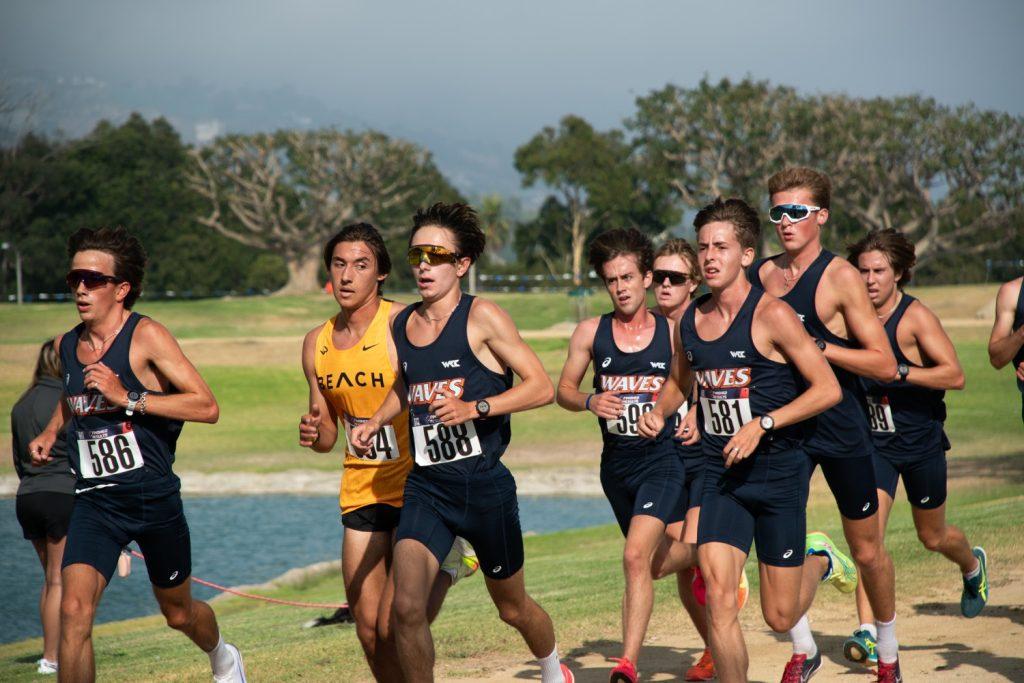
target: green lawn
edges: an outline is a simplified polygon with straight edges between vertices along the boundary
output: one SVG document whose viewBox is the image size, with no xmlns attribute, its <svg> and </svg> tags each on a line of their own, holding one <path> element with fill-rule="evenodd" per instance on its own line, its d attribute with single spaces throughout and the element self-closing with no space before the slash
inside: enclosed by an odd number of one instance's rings
<svg viewBox="0 0 1024 683">
<path fill-rule="evenodd" d="M 613 525 L 526 538 L 527 588 L 554 618 L 561 651 L 568 654 L 585 643 L 620 639 L 621 537 Z M 214 604 L 226 637 L 241 646 L 253 680 L 369 680 L 352 626 L 303 630 L 298 625 L 322 611 L 263 604 L 231 597 Z M 480 579 L 475 577 L 454 588 L 434 629 L 440 678 L 479 673 L 482 668 L 526 660 L 529 656 L 517 635 L 497 619 Z M 167 630 L 159 616 L 98 626 L 94 637 L 100 680 L 203 681 L 208 674 L 206 659 L 179 634 Z M 985 545 L 990 558 L 998 558 L 998 567 L 1010 567 L 1024 558 L 1024 486 L 1017 470 L 1010 482 L 994 486 L 973 485 L 950 493 L 950 520 L 963 528 L 973 543 Z M 925 552 L 917 541 L 907 505 L 901 498 L 890 522 L 888 545 L 898 567 L 898 592 L 904 600 L 938 589 L 955 602 L 961 587 L 954 567 L 939 556 Z M 0 681 L 37 680 L 29 662 L 39 656 L 40 638 L 0 646 Z M 316 602 L 338 602 L 343 594 L 340 575 L 333 573 L 290 587 L 269 592 L 275 597 Z M 695 647 L 699 640 L 680 615 L 674 580 L 658 581 L 654 625 L 691 636 Z M 809 510 L 808 528 L 824 530 L 841 540 L 835 505 L 821 504 Z M 823 589 L 815 608 L 845 610 L 854 618 L 853 598 Z M 756 569 L 752 561 L 747 567 L 752 583 L 752 604 L 745 609 L 745 620 L 760 624 Z"/>
</svg>

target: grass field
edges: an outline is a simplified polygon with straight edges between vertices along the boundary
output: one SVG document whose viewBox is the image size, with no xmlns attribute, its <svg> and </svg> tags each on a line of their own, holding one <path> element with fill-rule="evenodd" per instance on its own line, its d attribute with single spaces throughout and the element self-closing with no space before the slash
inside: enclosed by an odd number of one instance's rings
<svg viewBox="0 0 1024 683">
<path fill-rule="evenodd" d="M 616 527 L 606 526 L 525 538 L 527 588 L 553 617 L 563 654 L 605 648 L 610 653 L 619 637 L 619 603 L 622 581 L 619 560 L 622 541 Z M 250 677 L 256 680 L 364 681 L 370 679 L 351 625 L 304 630 L 299 624 L 321 612 L 230 598 L 215 603 L 224 634 L 243 649 Z M 473 675 L 530 659 L 519 637 L 496 618 L 480 578 L 473 577 L 452 590 L 433 632 L 438 651 L 438 679 Z M 101 680 L 199 681 L 208 676 L 207 659 L 164 625 L 158 616 L 98 626 L 94 637 Z M 987 546 L 992 567 L 1010 568 L 1024 559 L 1024 480 L 1019 466 L 985 482 L 969 478 L 956 485 L 950 497 L 951 520 L 964 528 L 973 542 Z M 906 503 L 900 499 L 890 523 L 888 546 L 899 569 L 898 590 L 901 596 L 926 595 L 944 602 L 957 601 L 960 588 L 955 568 L 939 556 L 924 551 L 917 540 Z M 673 579 L 658 582 L 652 633 L 682 634 L 692 648 L 700 641 L 681 615 Z M 36 680 L 28 663 L 39 657 L 40 638 L 0 646 L 0 681 Z M 343 597 L 340 575 L 332 572 L 297 585 L 265 592 L 275 597 L 301 601 L 336 602 Z M 825 530 L 839 540 L 841 536 L 834 504 L 819 496 L 809 510 L 808 528 Z M 816 612 L 846 611 L 853 626 L 853 599 L 823 588 L 815 607 Z M 745 628 L 761 629 L 755 564 L 748 563 L 753 599 L 743 613 Z M 997 579 L 993 591 L 998 592 L 1005 579 Z M 789 646 L 779 645 L 783 661 Z"/>
<path fill-rule="evenodd" d="M 337 457 L 311 454 L 295 447 L 297 417 L 304 411 L 306 390 L 298 361 L 301 335 L 336 311 L 334 301 L 323 294 L 303 297 L 265 297 L 187 302 L 141 302 L 137 309 L 165 323 L 182 341 L 185 351 L 203 373 L 221 403 L 221 421 L 216 425 L 187 425 L 178 446 L 178 468 L 208 472 L 234 470 L 269 472 L 298 468 L 337 470 Z M 915 292 L 957 325 L 949 327 L 967 375 L 967 391 L 950 393 L 948 431 L 958 456 L 999 455 L 1024 452 L 1019 439 L 1008 438 L 1019 430 L 1019 397 L 1010 372 L 993 371 L 987 360 L 987 324 L 964 325 L 995 295 L 995 285 L 923 288 Z M 7 414 L 29 380 L 36 352 L 36 341 L 69 329 L 77 319 L 70 304 L 36 304 L 23 306 L 0 305 L 0 413 Z M 514 467 L 521 451 L 551 453 L 551 459 L 529 458 L 529 466 L 562 465 L 585 454 L 595 457 L 600 439 L 589 414 L 570 414 L 554 405 L 514 417 L 515 437 L 509 460 Z M 498 294 L 493 297 L 507 309 L 523 331 L 542 330 L 572 318 L 572 300 L 561 294 Z M 530 339 L 553 380 L 557 379 L 566 351 L 566 338 Z M 0 426 L 0 473 L 11 471 L 9 425 L 5 419 Z M 593 312 L 606 304 L 596 296 L 588 303 Z"/>
</svg>

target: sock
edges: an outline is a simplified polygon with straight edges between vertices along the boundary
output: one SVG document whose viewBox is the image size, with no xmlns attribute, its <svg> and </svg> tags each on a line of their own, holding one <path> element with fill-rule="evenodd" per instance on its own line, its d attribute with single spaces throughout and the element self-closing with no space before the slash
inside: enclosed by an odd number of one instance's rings
<svg viewBox="0 0 1024 683">
<path fill-rule="evenodd" d="M 964 574 L 964 577 L 969 580 L 976 578 L 980 575 L 981 569 L 981 564 L 979 559 L 975 568 L 975 569 L 969 572 Z"/>
<path fill-rule="evenodd" d="M 862 623 L 859 628 L 859 630 L 866 631 L 870 634 L 871 638 L 877 642 L 878 636 L 876 627 L 874 624 Z"/>
<path fill-rule="evenodd" d="M 898 644 L 895 635 L 895 615 L 893 620 L 888 622 L 881 622 L 876 620 L 877 631 L 878 635 L 876 649 L 879 661 L 885 663 L 890 664 L 896 662 L 898 658 Z"/>
<path fill-rule="evenodd" d="M 230 673 L 234 663 L 234 658 L 232 654 L 226 647 L 222 636 L 219 636 L 217 645 L 211 650 L 207 652 L 210 660 L 211 666 L 214 676 L 224 676 Z"/>
<path fill-rule="evenodd" d="M 807 655 L 808 659 L 813 658 L 817 653 L 817 647 L 813 637 L 808 618 L 805 614 L 789 632 L 792 643 L 794 654 L 803 654 Z"/>
<path fill-rule="evenodd" d="M 541 679 L 542 683 L 563 683 L 564 679 L 561 670 L 561 666 L 556 646 L 551 654 L 546 657 L 538 659 L 541 670 Z"/>
</svg>

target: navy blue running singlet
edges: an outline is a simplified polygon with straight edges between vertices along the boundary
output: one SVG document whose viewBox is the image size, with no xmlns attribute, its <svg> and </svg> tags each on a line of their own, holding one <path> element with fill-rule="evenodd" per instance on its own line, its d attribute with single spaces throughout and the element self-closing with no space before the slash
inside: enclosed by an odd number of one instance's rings
<svg viewBox="0 0 1024 683">
<path fill-rule="evenodd" d="M 136 493 L 148 498 L 163 496 L 180 490 L 180 481 L 172 471 L 177 440 L 183 425 L 182 421 L 135 412 L 132 416 L 126 415 L 124 408 L 109 403 L 99 391 L 84 388 L 84 364 L 79 361 L 77 351 L 79 339 L 85 332 L 85 324 L 81 323 L 62 337 L 60 353 L 67 404 L 72 415 L 67 427 L 69 459 L 78 479 L 78 493 L 89 491 L 91 496 L 102 495 L 106 489 L 117 488 L 110 493 Z M 129 351 L 134 331 L 143 316 L 133 312 L 100 360 L 117 374 L 128 391 L 161 393 L 148 390 L 135 375 L 129 362 Z"/>
<path fill-rule="evenodd" d="M 604 445 L 603 452 L 606 456 L 649 448 L 653 441 L 639 437 L 638 424 L 640 415 L 652 409 L 671 370 L 672 353 L 670 324 L 665 317 L 652 313 L 655 319 L 655 331 L 648 346 L 636 352 L 622 352 L 614 341 L 612 326 L 613 312 L 601 316 L 594 338 L 592 352 L 594 368 L 593 387 L 597 393 L 616 391 L 624 404 L 623 415 L 613 420 L 598 418 Z M 666 420 L 665 428 L 654 442 L 659 442 L 671 435 L 674 425 L 673 420 Z"/>
<path fill-rule="evenodd" d="M 835 365 L 831 365 L 843 392 L 840 403 L 805 423 L 806 435 L 805 447 L 809 454 L 816 456 L 845 457 L 862 457 L 870 454 L 871 445 L 863 386 L 859 376 Z M 836 256 L 827 250 L 823 249 L 789 292 L 780 298 L 794 309 L 809 334 L 813 337 L 844 348 L 857 348 L 856 343 L 833 334 L 820 319 L 816 311 L 815 297 L 822 275 L 829 264 Z M 764 289 L 759 272 L 762 265 L 773 257 L 755 261 L 748 270 L 748 278 L 755 287 Z"/>
<path fill-rule="evenodd" d="M 942 429 L 946 415 L 943 391 L 901 382 L 881 382 L 863 377 L 866 394 L 872 439 L 876 449 L 892 460 L 913 460 L 927 454 L 940 454 L 949 446 Z M 897 339 L 897 329 L 907 309 L 917 299 L 904 293 L 901 300 L 883 327 L 898 363 L 916 367 L 922 367 L 911 362 L 900 349 Z"/>
<path fill-rule="evenodd" d="M 698 420 L 701 430 L 701 445 L 709 463 L 723 463 L 723 448 L 744 424 L 791 402 L 798 394 L 795 370 L 788 364 L 768 359 L 759 352 L 752 341 L 751 328 L 755 309 L 765 292 L 752 287 L 739 312 L 724 334 L 713 340 L 703 340 L 697 332 L 695 321 L 697 309 L 711 298 L 711 294 L 705 294 L 686 310 L 680 322 L 683 349 L 694 373 L 699 393 Z M 775 430 L 763 437 L 755 453 L 785 451 L 800 445 L 801 430 L 797 424 Z"/>
<path fill-rule="evenodd" d="M 487 471 L 497 466 L 510 440 L 511 431 L 509 415 L 478 418 L 457 426 L 444 426 L 429 410 L 429 405 L 447 393 L 470 403 L 505 392 L 513 385 L 511 368 L 500 374 L 489 369 L 477 358 L 468 341 L 467 328 L 471 305 L 475 297 L 464 293 L 436 340 L 427 346 L 414 346 L 407 337 L 407 320 L 422 303 L 415 303 L 397 314 L 393 328 L 393 336 L 408 393 L 411 446 L 415 462 L 414 471 L 428 478 L 432 475 L 471 474 Z"/>
</svg>

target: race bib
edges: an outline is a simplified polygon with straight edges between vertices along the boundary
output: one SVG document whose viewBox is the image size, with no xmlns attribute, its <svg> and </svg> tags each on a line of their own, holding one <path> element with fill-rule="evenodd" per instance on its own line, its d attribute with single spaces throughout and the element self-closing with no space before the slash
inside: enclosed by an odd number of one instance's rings
<svg viewBox="0 0 1024 683">
<path fill-rule="evenodd" d="M 675 415 L 675 420 L 673 426 L 673 432 L 677 431 L 685 418 L 689 410 L 689 405 L 685 399 Z"/>
<path fill-rule="evenodd" d="M 369 451 L 365 454 L 360 455 L 347 448 L 347 454 L 357 459 L 368 462 L 385 462 L 399 459 L 401 454 L 398 444 L 396 433 L 392 425 L 386 424 L 379 430 Z M 367 418 L 359 418 L 345 415 L 346 436 L 351 444 L 351 430 L 358 425 L 366 422 Z"/>
<path fill-rule="evenodd" d="M 79 471 L 82 477 L 88 479 L 104 478 L 140 468 L 145 464 L 136 438 L 130 422 L 126 422 L 101 429 L 76 432 L 79 455 Z"/>
<path fill-rule="evenodd" d="M 708 391 L 700 396 L 700 400 L 704 421 L 704 431 L 717 436 L 734 436 L 744 424 L 752 420 L 748 387 Z"/>
<path fill-rule="evenodd" d="M 873 396 L 867 396 L 868 412 L 871 431 L 878 433 L 895 433 L 896 431 L 891 408 L 888 397 L 884 396 L 877 398 Z"/>
<path fill-rule="evenodd" d="M 483 453 L 479 438 L 472 420 L 457 426 L 446 426 L 432 414 L 412 415 L 412 434 L 415 462 L 421 466 L 430 466 L 482 455 Z"/>
<path fill-rule="evenodd" d="M 624 404 L 622 413 L 618 418 L 605 420 L 606 427 L 609 434 L 630 437 L 639 437 L 638 422 L 641 415 L 652 410 L 658 397 L 648 394 L 635 395 L 625 394 L 619 396 Z"/>
</svg>

